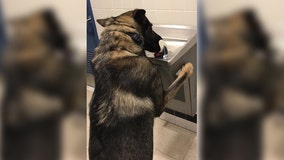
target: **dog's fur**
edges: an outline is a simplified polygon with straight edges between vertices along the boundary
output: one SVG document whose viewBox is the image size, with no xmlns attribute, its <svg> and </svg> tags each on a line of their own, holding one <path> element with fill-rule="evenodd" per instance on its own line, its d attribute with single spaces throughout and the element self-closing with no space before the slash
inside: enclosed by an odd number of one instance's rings
<svg viewBox="0 0 284 160">
<path fill-rule="evenodd" d="M 83 75 L 78 76 L 79 70 L 77 66 L 72 62 L 68 40 L 52 10 L 43 10 L 26 16 L 11 20 L 11 34 L 9 37 L 5 51 L 2 57 L 1 61 L 5 87 L 1 111 L 1 119 L 3 132 L 2 137 L 3 159 L 8 160 L 30 160 L 34 159 L 49 160 L 59 160 L 61 156 L 60 151 L 61 142 L 60 138 L 61 134 L 60 120 L 62 116 L 69 109 L 77 107 L 76 101 L 77 97 L 81 96 L 78 91 L 82 89 L 83 80 L 73 77 L 83 77 Z M 81 107 L 85 107 L 84 103 Z"/>
<path fill-rule="evenodd" d="M 261 119 L 274 105 L 274 90 L 279 87 L 279 82 L 276 69 L 272 61 L 273 53 L 269 45 L 269 38 L 263 30 L 256 16 L 252 10 L 246 10 L 215 20 L 213 26 L 214 34 L 208 46 L 207 51 L 204 55 L 202 64 L 204 73 L 206 90 L 205 91 L 204 103 L 201 110 L 202 117 L 202 138 L 203 142 L 201 151 L 204 160 L 237 159 L 260 159 L 261 134 Z M 276 85 L 271 84 L 277 82 Z M 226 154 L 223 153 L 226 149 Z"/>
<path fill-rule="evenodd" d="M 92 61 L 95 84 L 95 89 L 89 106 L 90 124 L 89 155 L 89 160 L 100 160 L 104 159 L 111 160 L 151 160 L 153 155 L 153 126 L 154 118 L 160 115 L 163 111 L 166 103 L 170 101 L 186 79 L 191 75 L 193 68 L 190 63 L 185 64 L 182 69 L 177 78 L 167 90 L 163 89 L 161 79 L 157 69 L 145 55 L 145 50 L 152 52 L 160 52 L 159 40 L 163 39 L 152 30 L 152 25 L 145 15 L 145 10 L 140 9 L 136 9 L 111 18 L 96 20 L 106 29 L 102 32 L 99 45 L 95 50 L 95 57 Z"/>
</svg>

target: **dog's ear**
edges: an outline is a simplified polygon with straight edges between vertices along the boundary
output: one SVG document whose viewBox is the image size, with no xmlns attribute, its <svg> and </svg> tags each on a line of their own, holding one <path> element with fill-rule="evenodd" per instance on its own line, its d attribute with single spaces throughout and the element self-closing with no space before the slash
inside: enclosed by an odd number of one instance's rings
<svg viewBox="0 0 284 160">
<path fill-rule="evenodd" d="M 49 32 L 44 35 L 43 35 L 47 43 L 51 45 L 53 47 L 60 49 L 67 49 L 68 38 L 62 30 L 62 29 L 59 23 L 54 14 L 51 10 L 46 10 L 42 12 L 42 16 L 45 23 L 49 30 Z"/>
<path fill-rule="evenodd" d="M 243 16 L 245 21 L 247 26 L 248 26 L 249 30 L 249 34 L 247 38 L 251 44 L 260 49 L 268 49 L 269 41 L 269 37 L 265 32 L 262 27 L 259 20 L 253 11 L 249 10 L 245 12 L 244 11 Z"/>
<path fill-rule="evenodd" d="M 138 22 L 143 22 L 145 18 L 145 13 L 147 12 L 143 9 L 135 9 L 133 12 L 133 18 Z"/>
<path fill-rule="evenodd" d="M 96 21 L 103 27 L 105 27 L 109 25 L 113 22 L 113 18 L 107 18 L 103 19 L 97 19 Z"/>
</svg>

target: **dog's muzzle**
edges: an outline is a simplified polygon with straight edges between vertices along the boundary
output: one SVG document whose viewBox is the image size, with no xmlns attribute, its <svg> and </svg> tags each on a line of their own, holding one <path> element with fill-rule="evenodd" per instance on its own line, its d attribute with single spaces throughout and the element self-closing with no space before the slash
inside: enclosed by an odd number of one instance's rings
<svg viewBox="0 0 284 160">
<path fill-rule="evenodd" d="M 166 59 L 168 55 L 168 52 L 165 41 L 161 40 L 159 41 L 159 45 L 161 49 L 159 52 L 157 52 L 154 54 L 155 58 L 161 58 Z"/>
</svg>

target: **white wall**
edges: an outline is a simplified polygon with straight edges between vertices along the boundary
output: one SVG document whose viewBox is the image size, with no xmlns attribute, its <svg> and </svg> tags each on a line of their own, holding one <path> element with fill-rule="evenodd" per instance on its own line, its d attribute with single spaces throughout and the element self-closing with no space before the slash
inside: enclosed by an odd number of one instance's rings
<svg viewBox="0 0 284 160">
<path fill-rule="evenodd" d="M 124 12 L 137 8 L 146 9 L 146 15 L 152 23 L 157 24 L 167 24 L 188 25 L 192 25 L 196 26 L 197 22 L 197 0 L 91 0 L 92 4 L 93 11 L 95 19 L 104 18 L 112 16 L 116 16 Z M 97 23 L 97 27 L 99 34 L 102 30 L 102 26 L 101 28 Z"/>
</svg>

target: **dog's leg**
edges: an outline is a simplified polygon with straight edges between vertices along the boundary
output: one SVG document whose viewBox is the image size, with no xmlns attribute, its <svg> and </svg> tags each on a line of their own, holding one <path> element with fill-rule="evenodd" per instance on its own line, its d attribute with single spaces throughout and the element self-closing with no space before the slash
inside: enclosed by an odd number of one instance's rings
<svg viewBox="0 0 284 160">
<path fill-rule="evenodd" d="M 193 70 L 193 65 L 190 63 L 186 63 L 182 68 L 176 79 L 168 88 L 165 92 L 165 96 L 164 99 L 165 104 L 166 104 L 171 100 L 173 99 L 179 89 L 183 84 L 189 77 L 192 74 Z"/>
<path fill-rule="evenodd" d="M 178 76 L 174 82 L 169 86 L 167 90 L 164 91 L 164 101 L 163 105 L 162 105 L 156 109 L 157 111 L 155 115 L 156 117 L 160 116 L 163 112 L 167 103 L 174 98 L 174 97 L 179 89 L 183 84 L 189 77 L 192 74 L 193 70 L 193 65 L 190 63 L 186 63 L 182 68 L 178 75 Z"/>
</svg>

